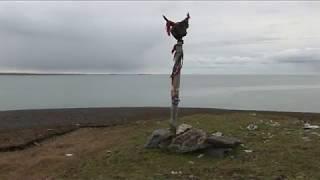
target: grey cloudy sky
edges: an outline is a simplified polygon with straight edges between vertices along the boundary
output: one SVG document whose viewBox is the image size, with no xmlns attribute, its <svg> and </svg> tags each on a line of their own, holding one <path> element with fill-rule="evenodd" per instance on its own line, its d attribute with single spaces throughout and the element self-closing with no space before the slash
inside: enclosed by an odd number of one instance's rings
<svg viewBox="0 0 320 180">
<path fill-rule="evenodd" d="M 320 27 L 319 23 L 320 13 L 320 2 L 301 2 L 293 1 L 285 2 L 267 1 L 263 2 L 253 1 L 230 2 L 226 1 L 184 2 L 179 1 L 173 2 L 153 2 L 141 1 L 137 2 L 85 1 L 76 1 L 70 2 L 64 1 L 32 2 L 0 2 L 0 72 L 47 72 L 51 73 L 68 72 L 99 73 L 170 73 L 173 62 L 170 52 L 175 41 L 172 37 L 168 37 L 165 31 L 165 23 L 161 16 L 163 14 L 175 21 L 182 20 L 189 11 L 191 16 L 190 25 L 184 46 L 185 54 L 183 73 L 187 74 L 196 73 L 233 74 L 238 73 L 247 74 L 256 73 L 293 74 L 318 73 L 320 68 Z"/>
</svg>

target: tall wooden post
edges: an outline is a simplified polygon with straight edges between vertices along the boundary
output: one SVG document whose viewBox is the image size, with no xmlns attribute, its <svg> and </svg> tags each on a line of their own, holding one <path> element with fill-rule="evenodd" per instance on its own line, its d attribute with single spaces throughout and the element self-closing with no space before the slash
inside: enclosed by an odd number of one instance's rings
<svg viewBox="0 0 320 180">
<path fill-rule="evenodd" d="M 171 76 L 172 81 L 171 84 L 171 115 L 169 123 L 171 132 L 176 133 L 176 131 L 178 124 L 178 105 L 180 100 L 179 97 L 180 80 L 182 64 L 183 64 L 183 40 L 182 40 L 187 34 L 187 28 L 189 27 L 189 23 L 188 22 L 190 17 L 189 13 L 187 13 L 187 17 L 183 20 L 179 22 L 175 22 L 171 21 L 168 19 L 163 15 L 164 20 L 165 18 L 166 24 L 166 30 L 168 35 L 172 34 L 177 41 L 177 44 L 175 44 L 173 50 L 172 48 L 172 53 L 175 52 L 174 57 L 174 64 Z"/>
<path fill-rule="evenodd" d="M 170 129 L 174 134 L 176 133 L 176 129 L 178 125 L 178 105 L 180 100 L 179 97 L 180 80 L 182 64 L 183 62 L 183 41 L 181 40 L 179 40 L 175 46 L 174 63 L 174 64 L 171 76 L 172 81 L 171 84 L 171 104 L 172 102 L 171 109 L 170 125 Z"/>
</svg>

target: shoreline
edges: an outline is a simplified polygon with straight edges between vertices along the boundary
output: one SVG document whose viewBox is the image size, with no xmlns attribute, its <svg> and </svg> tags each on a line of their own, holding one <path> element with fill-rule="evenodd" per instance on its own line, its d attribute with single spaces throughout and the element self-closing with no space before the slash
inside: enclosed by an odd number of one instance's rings
<svg viewBox="0 0 320 180">
<path fill-rule="evenodd" d="M 10 129 L 55 126 L 66 126 L 78 124 L 95 125 L 105 125 L 123 123 L 138 120 L 144 120 L 158 118 L 164 118 L 169 119 L 170 115 L 170 107 L 95 107 L 93 108 L 72 108 L 50 109 L 41 109 L 19 110 L 10 110 L 0 111 L 0 130 L 6 129 Z M 200 113 L 218 114 L 223 113 L 232 113 L 243 112 L 254 113 L 273 114 L 291 116 L 297 117 L 302 120 L 311 121 L 316 118 L 320 118 L 320 113 L 310 112 L 299 112 L 277 111 L 246 110 L 229 109 L 208 108 L 179 107 L 179 116 L 182 116 Z"/>
</svg>

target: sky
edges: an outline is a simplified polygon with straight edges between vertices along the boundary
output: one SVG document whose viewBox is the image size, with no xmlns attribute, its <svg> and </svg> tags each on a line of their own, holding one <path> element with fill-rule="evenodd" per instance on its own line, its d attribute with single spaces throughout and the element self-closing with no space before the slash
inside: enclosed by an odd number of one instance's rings
<svg viewBox="0 0 320 180">
<path fill-rule="evenodd" d="M 171 50 L 176 41 L 165 33 L 165 22 L 162 18 L 163 14 L 173 21 L 179 21 L 185 18 L 187 11 L 190 15 L 188 34 L 184 39 L 184 63 L 182 73 L 187 74 L 318 74 L 320 69 L 320 2 L 312 1 L 263 1 L 205 1 L 201 2 L 181 1 L 168 2 L 164 1 L 149 2 L 145 1 L 55 1 L 33 1 L 19 2 L 1 1 L 0 6 L 0 72 L 58 73 L 137 73 L 170 74 L 173 63 Z"/>
</svg>

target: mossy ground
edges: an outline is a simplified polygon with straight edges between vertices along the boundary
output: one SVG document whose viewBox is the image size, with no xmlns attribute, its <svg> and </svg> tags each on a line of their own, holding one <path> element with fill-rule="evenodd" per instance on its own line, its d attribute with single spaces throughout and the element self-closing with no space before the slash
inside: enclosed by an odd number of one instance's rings
<svg viewBox="0 0 320 180">
<path fill-rule="evenodd" d="M 229 112 L 224 114 L 198 114 L 182 117 L 180 121 L 205 130 L 210 133 L 220 131 L 225 135 L 239 138 L 244 142 L 244 146 L 239 147 L 225 158 L 218 158 L 205 156 L 198 158 L 200 152 L 184 154 L 177 154 L 154 149 L 144 149 L 144 145 L 148 137 L 154 129 L 167 127 L 169 122 L 162 120 L 143 120 L 125 125 L 99 129 L 83 129 L 47 142 L 40 147 L 21 152 L 20 157 L 38 159 L 39 163 L 31 164 L 20 171 L 12 169 L 8 170 L 1 169 L 1 164 L 5 162 L 0 160 L 0 177 L 14 179 L 9 177 L 26 177 L 54 179 L 122 179 L 136 180 L 149 179 L 151 180 L 184 179 L 273 179 L 320 179 L 320 157 L 318 156 L 320 147 L 319 140 L 320 130 L 304 131 L 302 122 L 293 116 L 278 115 L 243 112 Z M 258 129 L 250 131 L 245 127 L 253 123 L 257 125 Z M 8 154 L 7 161 L 12 161 L 19 156 Z M 63 155 L 67 152 L 73 152 L 75 156 L 68 158 Z M 49 157 L 42 154 L 53 154 Z M 251 153 L 244 152 L 247 148 Z M 5 156 L 0 154 L 0 159 Z"/>
<path fill-rule="evenodd" d="M 110 151 L 104 151 L 98 152 L 93 156 L 82 160 L 77 167 L 73 167 L 72 173 L 63 175 L 67 180 L 72 175 L 77 178 L 84 179 L 273 179 L 286 177 L 288 179 L 320 179 L 320 174 L 319 170 L 320 164 L 320 158 L 318 155 L 320 147 L 319 143 L 320 137 L 302 129 L 303 123 L 293 117 L 252 114 L 244 113 L 235 113 L 219 115 L 199 114 L 185 117 L 180 119 L 181 122 L 187 123 L 210 132 L 214 132 L 219 131 L 226 135 L 239 138 L 243 141 L 245 146 L 237 149 L 225 158 L 216 158 L 203 156 L 202 158 L 197 158 L 200 153 L 182 154 L 177 154 L 155 150 L 144 149 L 143 146 L 148 136 L 154 129 L 167 126 L 167 121 L 162 121 L 146 122 L 142 121 L 136 124 L 127 132 L 123 136 L 115 146 L 105 148 Z M 252 123 L 256 124 L 259 129 L 250 131 L 245 128 Z M 248 148 L 254 152 L 248 153 L 243 151 Z M 309 137 L 310 141 L 303 140 L 303 137 Z"/>
</svg>

